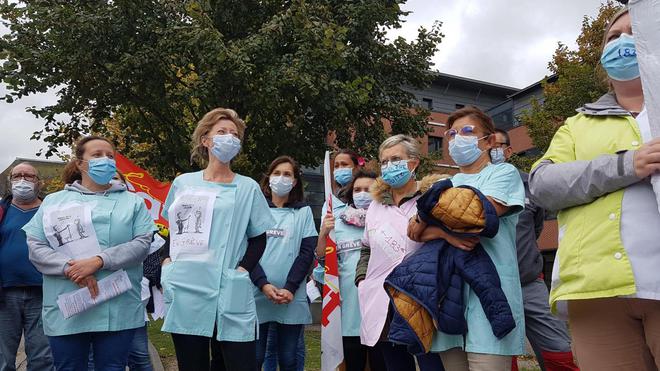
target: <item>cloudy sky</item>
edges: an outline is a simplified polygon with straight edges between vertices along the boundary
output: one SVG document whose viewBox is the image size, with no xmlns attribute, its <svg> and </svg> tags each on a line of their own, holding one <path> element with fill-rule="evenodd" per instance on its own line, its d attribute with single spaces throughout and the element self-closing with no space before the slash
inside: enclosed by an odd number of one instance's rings
<svg viewBox="0 0 660 371">
<path fill-rule="evenodd" d="M 397 36 L 413 39 L 419 26 L 430 27 L 436 19 L 443 22 L 442 32 L 446 35 L 434 59 L 436 69 L 442 72 L 475 79 L 521 88 L 540 80 L 547 72 L 547 65 L 559 41 L 574 47 L 584 15 L 596 16 L 601 0 L 557 0 L 551 1 L 505 0 L 409 0 L 404 8 L 413 12 L 407 18 L 403 28 L 391 32 L 392 37 Z M 25 106 L 41 106 L 55 102 L 54 94 L 46 94 L 26 98 L 14 104 L 0 103 L 0 172 L 16 157 L 34 157 L 39 148 L 45 147 L 43 143 L 29 140 L 31 134 L 43 125 L 30 114 L 25 112 Z M 0 84 L 0 95 L 4 95 L 5 89 Z M 8 32 L 0 25 L 0 34 Z"/>
</svg>

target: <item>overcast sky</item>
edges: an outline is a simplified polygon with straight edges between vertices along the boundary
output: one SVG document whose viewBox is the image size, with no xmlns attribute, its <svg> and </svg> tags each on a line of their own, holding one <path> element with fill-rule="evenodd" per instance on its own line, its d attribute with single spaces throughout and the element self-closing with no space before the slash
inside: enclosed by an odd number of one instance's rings
<svg viewBox="0 0 660 371">
<path fill-rule="evenodd" d="M 540 80 L 547 73 L 547 65 L 559 41 L 574 47 L 584 15 L 595 16 L 601 0 L 565 0 L 543 1 L 515 0 L 459 0 L 409 0 L 404 9 L 412 11 L 402 29 L 391 31 L 392 37 L 401 36 L 411 39 L 415 37 L 419 26 L 430 27 L 436 19 L 443 22 L 442 29 L 445 37 L 439 47 L 439 51 L 433 59 L 436 69 L 445 73 L 521 88 Z M 44 125 L 24 110 L 26 106 L 41 106 L 56 102 L 53 93 L 25 98 L 13 104 L 0 103 L 0 172 L 17 157 L 34 157 L 39 148 L 45 147 L 43 143 L 29 140 L 32 133 Z M 0 84 L 0 95 L 4 95 L 5 89 Z M 0 25 L 0 34 L 8 32 Z"/>
</svg>

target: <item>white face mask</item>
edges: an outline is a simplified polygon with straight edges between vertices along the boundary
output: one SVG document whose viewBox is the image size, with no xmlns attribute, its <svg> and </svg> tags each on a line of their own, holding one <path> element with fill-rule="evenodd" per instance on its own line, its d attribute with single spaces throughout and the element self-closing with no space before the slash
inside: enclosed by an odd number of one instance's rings
<svg viewBox="0 0 660 371">
<path fill-rule="evenodd" d="M 284 197 L 290 193 L 293 187 L 293 179 L 287 176 L 271 176 L 269 182 L 272 193 L 280 197 Z"/>
<path fill-rule="evenodd" d="M 34 201 L 37 197 L 36 190 L 36 184 L 23 179 L 21 180 L 11 182 L 12 186 L 12 194 L 13 198 L 20 202 L 24 202 L 25 203 Z"/>
</svg>

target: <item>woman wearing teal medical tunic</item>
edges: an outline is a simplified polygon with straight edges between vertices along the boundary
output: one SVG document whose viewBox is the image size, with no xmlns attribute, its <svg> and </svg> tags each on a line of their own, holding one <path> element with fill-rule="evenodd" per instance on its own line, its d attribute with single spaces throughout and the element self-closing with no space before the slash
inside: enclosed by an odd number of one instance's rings
<svg viewBox="0 0 660 371">
<path fill-rule="evenodd" d="M 261 335 L 257 345 L 257 366 L 261 369 L 267 346 L 269 328 L 276 327 L 277 355 L 280 371 L 295 371 L 299 369 L 297 362 L 297 349 L 304 325 L 312 322 L 304 281 L 311 266 L 318 235 L 316 229 L 311 208 L 303 203 L 303 184 L 300 169 L 295 160 L 287 156 L 281 156 L 273 161 L 261 183 L 261 188 L 270 205 L 275 224 L 267 233 L 267 247 L 258 265 L 250 274 L 255 286 L 255 297 Z"/>
<path fill-rule="evenodd" d="M 231 171 L 231 160 L 239 153 L 246 126 L 234 110 L 217 108 L 206 114 L 200 121 L 193 134 L 193 158 L 206 166 L 203 171 L 180 175 L 173 182 L 163 209 L 163 215 L 177 230 L 170 234 L 169 256 L 163 262 L 161 279 L 165 303 L 167 307 L 163 330 L 172 334 L 179 367 L 181 371 L 229 370 L 256 370 L 255 354 L 258 326 L 253 287 L 249 274 L 258 263 L 266 247 L 266 231 L 272 227 L 273 221 L 267 202 L 256 181 Z"/>
<path fill-rule="evenodd" d="M 93 348 L 96 371 L 124 370 L 136 328 L 144 327 L 144 307 L 141 300 L 142 261 L 147 257 L 155 226 L 142 198 L 126 191 L 125 185 L 110 182 L 116 171 L 113 146 L 106 138 L 91 136 L 82 139 L 77 143 L 73 158 L 64 171 L 65 189 L 47 196 L 38 212 L 24 228 L 27 235 L 31 261 L 43 275 L 43 327 L 51 346 L 56 370 L 87 370 L 89 349 Z M 104 296 L 108 291 L 98 282 L 111 274 L 113 282 L 124 282 L 126 290 L 112 298 L 68 316 L 70 309 L 82 309 L 73 302 L 68 305 L 59 305 L 58 301 L 81 287 L 87 287 L 92 297 Z"/>
<path fill-rule="evenodd" d="M 366 215 L 366 211 L 372 200 L 369 191 L 377 176 L 374 172 L 363 170 L 358 170 L 349 184 L 345 187 L 346 203 L 334 198 L 332 214 L 325 217 L 322 224 L 316 253 L 321 261 L 325 254 L 325 243 L 321 243 L 334 228 L 338 252 L 339 278 L 342 314 L 342 338 L 346 371 L 363 371 L 368 357 L 371 370 L 377 371 L 386 369 L 378 352 L 360 343 L 360 325 L 361 321 L 357 289 L 355 285 L 356 268 L 360 257 L 361 242 L 364 232 L 364 223 Z M 320 265 L 314 269 L 314 278 L 318 281 L 323 282 L 324 267 Z M 322 215 L 327 215 L 325 206 Z"/>
</svg>

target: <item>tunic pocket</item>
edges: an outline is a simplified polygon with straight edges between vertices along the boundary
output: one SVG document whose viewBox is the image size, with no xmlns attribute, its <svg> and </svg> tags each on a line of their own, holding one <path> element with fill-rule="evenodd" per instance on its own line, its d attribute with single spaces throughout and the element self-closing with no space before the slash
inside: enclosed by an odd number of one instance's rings
<svg viewBox="0 0 660 371">
<path fill-rule="evenodd" d="M 251 308 L 254 306 L 254 293 L 252 283 L 247 272 L 231 269 L 226 271 L 222 286 L 224 288 L 221 292 L 221 298 L 225 303 L 224 307 L 227 313 L 249 313 Z"/>
</svg>

